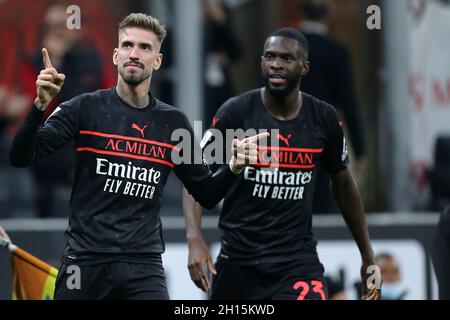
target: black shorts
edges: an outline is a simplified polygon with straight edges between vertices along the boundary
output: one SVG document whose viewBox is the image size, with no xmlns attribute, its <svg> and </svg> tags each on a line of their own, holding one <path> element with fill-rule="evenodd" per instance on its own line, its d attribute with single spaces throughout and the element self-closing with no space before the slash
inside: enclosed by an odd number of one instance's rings
<svg viewBox="0 0 450 320">
<path fill-rule="evenodd" d="M 102 299 L 125 300 L 167 300 L 169 299 L 163 267 L 161 263 L 149 264 L 116 261 L 92 265 L 69 266 L 63 263 L 59 271 L 56 283 L 54 297 L 55 300 L 93 300 Z M 79 283 L 75 277 L 78 272 L 79 276 Z"/>
<path fill-rule="evenodd" d="M 213 279 L 211 296 L 210 300 L 326 300 L 328 297 L 327 289 L 323 280 L 323 267 L 320 263 L 308 264 L 304 264 L 297 262 L 287 262 L 266 264 L 250 265 L 244 265 L 218 261 L 216 265 L 217 274 Z"/>
</svg>

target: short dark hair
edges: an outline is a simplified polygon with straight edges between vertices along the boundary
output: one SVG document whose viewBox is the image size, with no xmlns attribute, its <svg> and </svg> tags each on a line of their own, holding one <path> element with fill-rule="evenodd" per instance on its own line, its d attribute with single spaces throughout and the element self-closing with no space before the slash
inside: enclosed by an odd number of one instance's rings
<svg viewBox="0 0 450 320">
<path fill-rule="evenodd" d="M 149 15 L 141 13 L 132 13 L 127 16 L 119 23 L 118 28 L 119 34 L 123 30 L 127 28 L 139 28 L 154 32 L 158 38 L 159 42 L 162 44 L 167 34 L 167 32 L 164 26 L 160 24 L 159 20 Z"/>
<path fill-rule="evenodd" d="M 270 33 L 266 40 L 271 37 L 285 37 L 296 40 L 304 52 L 306 58 L 308 57 L 309 53 L 309 45 L 307 40 L 303 34 L 299 31 L 293 28 L 281 28 Z"/>
</svg>

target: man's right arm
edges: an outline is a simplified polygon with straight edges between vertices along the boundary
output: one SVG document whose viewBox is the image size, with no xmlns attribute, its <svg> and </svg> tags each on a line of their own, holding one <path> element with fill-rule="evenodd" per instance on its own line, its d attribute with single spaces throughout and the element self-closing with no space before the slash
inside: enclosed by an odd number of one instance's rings
<svg viewBox="0 0 450 320">
<path fill-rule="evenodd" d="M 41 124 L 44 112 L 52 100 L 60 91 L 65 79 L 65 75 L 60 73 L 52 66 L 49 55 L 45 47 L 42 51 L 44 68 L 37 77 L 36 86 L 36 98 L 30 112 L 15 137 L 10 153 L 10 161 L 13 166 L 24 167 L 31 164 L 36 161 L 57 150 L 70 140 L 74 136 L 73 129 L 74 125 L 67 120 L 67 116 L 63 114 L 59 106 L 54 114 L 58 113 L 57 117 L 40 129 Z"/>
<path fill-rule="evenodd" d="M 75 136 L 77 129 L 76 115 L 77 105 L 59 106 L 43 126 L 41 126 L 44 112 L 39 110 L 34 104 L 29 113 L 22 124 L 13 141 L 9 156 L 11 165 L 17 167 L 25 167 L 32 164 L 41 159 L 53 153 L 68 143 Z"/>
<path fill-rule="evenodd" d="M 30 111 L 25 120 L 21 126 L 14 139 L 10 152 L 9 156 L 11 165 L 17 167 L 25 167 L 35 162 L 37 158 L 36 153 L 36 149 L 38 137 L 38 131 L 44 112 L 40 110 L 34 105 L 33 105 Z"/>
</svg>

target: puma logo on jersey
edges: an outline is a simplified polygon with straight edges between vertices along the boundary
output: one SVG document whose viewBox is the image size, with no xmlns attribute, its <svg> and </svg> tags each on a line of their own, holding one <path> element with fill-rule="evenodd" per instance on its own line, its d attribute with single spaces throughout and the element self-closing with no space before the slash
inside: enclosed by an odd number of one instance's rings
<svg viewBox="0 0 450 320">
<path fill-rule="evenodd" d="M 279 140 L 283 141 L 286 145 L 286 146 L 290 147 L 289 140 L 292 136 L 292 134 L 290 134 L 286 137 L 285 137 L 281 134 L 278 133 L 277 136 Z"/>
<path fill-rule="evenodd" d="M 142 137 L 144 138 L 144 131 L 147 127 L 147 125 L 146 125 L 142 128 L 140 128 L 137 124 L 133 123 L 132 124 L 131 128 L 134 129 L 135 129 L 140 132 Z"/>
</svg>

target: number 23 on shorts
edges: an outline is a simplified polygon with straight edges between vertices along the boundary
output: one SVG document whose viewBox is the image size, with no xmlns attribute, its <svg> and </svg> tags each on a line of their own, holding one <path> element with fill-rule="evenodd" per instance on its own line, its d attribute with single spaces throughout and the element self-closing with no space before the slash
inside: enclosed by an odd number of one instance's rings
<svg viewBox="0 0 450 320">
<path fill-rule="evenodd" d="M 321 300 L 326 300 L 326 294 L 325 294 L 322 281 L 314 280 L 310 281 L 298 281 L 293 285 L 293 289 L 299 292 L 299 294 L 297 298 L 297 300 L 314 300 L 318 299 L 319 296 Z"/>
</svg>

